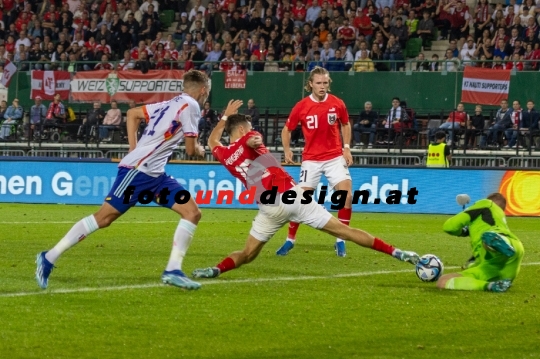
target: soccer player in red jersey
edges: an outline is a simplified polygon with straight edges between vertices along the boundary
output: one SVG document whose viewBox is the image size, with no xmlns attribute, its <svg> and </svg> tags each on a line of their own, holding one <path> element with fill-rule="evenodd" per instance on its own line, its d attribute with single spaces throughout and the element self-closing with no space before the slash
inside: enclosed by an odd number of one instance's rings
<svg viewBox="0 0 540 359">
<path fill-rule="evenodd" d="M 338 218 L 343 224 L 349 225 L 352 212 L 352 180 L 347 167 L 352 164 L 352 156 L 350 151 L 351 133 L 351 127 L 347 110 L 345 105 L 341 99 L 328 93 L 330 88 L 331 79 L 327 70 L 317 66 L 311 73 L 305 89 L 312 94 L 298 102 L 294 107 L 282 132 L 282 141 L 286 163 L 293 163 L 293 154 L 290 148 L 291 133 L 300 123 L 304 135 L 305 141 L 299 182 L 304 190 L 312 190 L 316 189 L 323 173 L 327 179 L 331 188 L 348 191 L 345 207 L 338 211 Z M 299 224 L 293 221 L 289 225 L 288 237 L 276 254 L 284 256 L 294 247 Z M 338 237 L 335 244 L 335 249 L 338 256 L 346 257 L 345 242 Z M 343 135 L 343 149 L 340 136 L 340 128 Z"/>
<path fill-rule="evenodd" d="M 353 242 L 361 246 L 388 254 L 399 260 L 416 264 L 419 258 L 416 253 L 400 250 L 362 230 L 352 228 L 342 223 L 314 201 L 305 201 L 307 194 L 278 163 L 263 144 L 261 134 L 252 130 L 249 116 L 237 113 L 242 101 L 230 101 L 220 122 L 216 125 L 209 138 L 208 144 L 213 154 L 227 169 L 233 176 L 237 178 L 249 189 L 266 190 L 277 187 L 277 200 L 266 204 L 265 196 L 256 196 L 259 211 L 254 220 L 244 249 L 232 253 L 214 267 L 197 269 L 191 274 L 196 278 L 213 278 L 254 260 L 267 242 L 283 225 L 292 220 L 312 227 Z M 224 146 L 219 142 L 224 128 L 230 136 L 230 146 Z M 256 171 L 259 177 L 253 176 Z"/>
</svg>

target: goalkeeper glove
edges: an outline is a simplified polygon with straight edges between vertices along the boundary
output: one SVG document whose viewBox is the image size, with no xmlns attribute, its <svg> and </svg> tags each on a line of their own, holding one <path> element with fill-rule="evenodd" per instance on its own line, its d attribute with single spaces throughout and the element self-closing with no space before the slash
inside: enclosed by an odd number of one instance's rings
<svg viewBox="0 0 540 359">
<path fill-rule="evenodd" d="M 468 237 L 469 235 L 469 230 L 468 226 L 466 226 L 462 228 L 462 231 L 460 236 L 463 237 Z"/>
</svg>

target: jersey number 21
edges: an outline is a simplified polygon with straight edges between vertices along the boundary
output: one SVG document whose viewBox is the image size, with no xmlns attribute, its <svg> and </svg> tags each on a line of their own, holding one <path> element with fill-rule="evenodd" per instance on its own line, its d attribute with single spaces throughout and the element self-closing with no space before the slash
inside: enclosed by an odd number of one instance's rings
<svg viewBox="0 0 540 359">
<path fill-rule="evenodd" d="M 317 129 L 318 127 L 318 116 L 316 115 L 312 115 L 314 116 L 307 116 L 306 119 L 307 120 L 306 123 L 308 129 Z"/>
</svg>

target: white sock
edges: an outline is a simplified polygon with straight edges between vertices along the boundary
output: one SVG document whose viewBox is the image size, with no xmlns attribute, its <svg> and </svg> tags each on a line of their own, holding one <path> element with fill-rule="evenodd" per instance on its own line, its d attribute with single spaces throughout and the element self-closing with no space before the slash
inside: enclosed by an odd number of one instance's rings
<svg viewBox="0 0 540 359">
<path fill-rule="evenodd" d="M 65 236 L 57 243 L 55 247 L 46 253 L 45 257 L 50 263 L 55 263 L 61 254 L 84 239 L 89 235 L 95 231 L 99 229 L 98 225 L 93 215 L 84 218 L 75 224 Z"/>
<path fill-rule="evenodd" d="M 344 240 L 340 238 L 336 238 L 336 243 L 344 242 Z"/>
<path fill-rule="evenodd" d="M 294 243 L 295 241 L 295 239 L 290 239 L 292 238 L 287 237 L 286 241 L 289 241 Z"/>
<path fill-rule="evenodd" d="M 179 224 L 175 232 L 174 237 L 173 246 L 168 264 L 167 263 L 166 271 L 181 270 L 184 257 L 190 245 L 195 231 L 197 226 L 189 221 L 181 219 Z"/>
</svg>

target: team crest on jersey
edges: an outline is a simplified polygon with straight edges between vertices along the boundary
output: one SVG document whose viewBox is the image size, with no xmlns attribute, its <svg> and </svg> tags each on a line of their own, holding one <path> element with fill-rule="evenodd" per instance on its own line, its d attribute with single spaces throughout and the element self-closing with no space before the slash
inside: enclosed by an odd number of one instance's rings
<svg viewBox="0 0 540 359">
<path fill-rule="evenodd" d="M 337 114 L 335 113 L 329 113 L 328 116 L 328 122 L 331 126 L 332 125 L 335 123 L 336 123 L 337 119 Z"/>
</svg>

